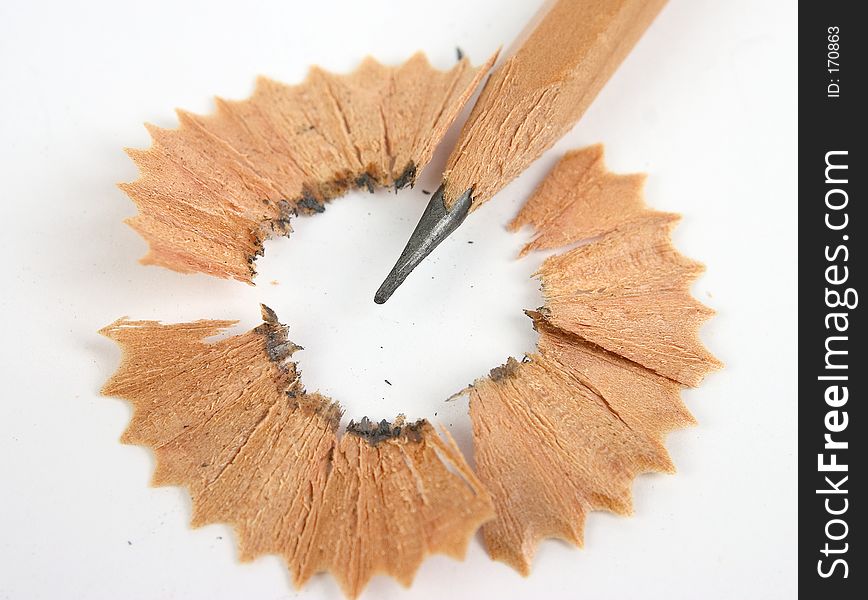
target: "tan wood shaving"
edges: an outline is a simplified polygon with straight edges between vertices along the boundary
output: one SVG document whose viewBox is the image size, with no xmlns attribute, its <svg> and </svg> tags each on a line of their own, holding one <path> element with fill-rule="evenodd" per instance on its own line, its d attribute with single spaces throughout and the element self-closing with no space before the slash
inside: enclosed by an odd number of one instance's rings
<svg viewBox="0 0 868 600">
<path fill-rule="evenodd" d="M 569 153 L 550 174 L 514 222 L 537 226 L 537 238 L 529 247 L 542 248 L 598 236 L 582 246 L 547 259 L 538 272 L 546 303 L 539 311 L 530 313 L 540 334 L 537 352 L 521 363 L 513 359 L 468 387 L 477 472 L 495 500 L 496 519 L 482 526 L 488 553 L 527 574 L 539 540 L 554 536 L 581 546 L 584 520 L 588 510 L 607 510 L 622 514 L 631 512 L 631 481 L 641 472 L 675 470 L 663 446 L 664 433 L 694 422 L 678 396 L 683 385 L 697 386 L 706 373 L 721 366 L 699 341 L 698 328 L 713 313 L 690 296 L 689 287 L 703 267 L 677 253 L 669 235 L 677 216 L 645 209 L 641 197 L 641 176 L 618 177 L 603 172 L 601 146 Z"/>
<path fill-rule="evenodd" d="M 462 559 L 472 533 L 493 514 L 490 498 L 445 429 L 441 438 L 426 420 L 406 425 L 401 417 L 393 423 L 351 423 L 346 434 L 339 436 L 340 406 L 324 397 L 304 392 L 296 365 L 288 359 L 296 349 L 272 311 L 263 307 L 264 324 L 249 332 L 215 341 L 208 341 L 235 322 L 210 321 L 165 325 L 151 321 L 119 320 L 100 331 L 123 347 L 122 363 L 102 392 L 131 400 L 135 411 L 122 441 L 152 447 L 157 459 L 153 485 L 186 485 L 193 499 L 193 526 L 224 521 L 235 527 L 242 561 L 264 554 L 277 554 L 284 558 L 298 587 L 319 571 L 331 571 L 347 596 L 356 597 L 375 574 L 384 573 L 409 586 L 424 556 L 438 552 Z"/>
<path fill-rule="evenodd" d="M 698 336 L 699 328 L 714 313 L 690 295 L 690 285 L 704 269 L 702 265 L 683 256 L 672 246 L 670 235 L 678 216 L 656 215 L 616 230 L 598 241 L 547 259 L 539 270 L 545 302 L 545 316 L 550 323 L 685 385 L 696 386 L 708 372 L 719 367 L 719 363 L 703 346 Z"/>
<path fill-rule="evenodd" d="M 181 272 L 201 272 L 251 283 L 255 274 L 254 259 L 263 252 L 263 241 L 273 235 L 289 235 L 291 217 L 322 212 L 325 202 L 351 189 L 409 185 L 431 158 L 433 151 L 494 61 L 495 56 L 476 69 L 464 58 L 448 71 L 436 70 L 420 52 L 399 67 L 387 67 L 368 57 L 354 73 L 339 76 L 314 67 L 301 85 L 289 86 L 260 76 L 252 97 L 241 101 L 216 99 L 216 112 L 206 117 L 178 110 L 179 129 L 166 129 L 148 125 L 154 143 L 146 150 L 128 149 L 141 174 L 136 181 L 119 185 L 138 206 L 139 213 L 127 222 L 149 242 L 150 250 L 141 262 L 159 265 Z"/>
<path fill-rule="evenodd" d="M 534 226 L 536 237 L 521 250 L 522 257 L 529 251 L 558 248 L 607 233 L 636 218 L 654 214 L 645 204 L 642 194 L 645 174 L 622 175 L 609 172 L 605 165 L 603 144 L 598 144 L 585 148 L 567 152 L 554 169 L 546 176 L 509 226 L 510 230 L 515 231 L 526 225 Z"/>
</svg>

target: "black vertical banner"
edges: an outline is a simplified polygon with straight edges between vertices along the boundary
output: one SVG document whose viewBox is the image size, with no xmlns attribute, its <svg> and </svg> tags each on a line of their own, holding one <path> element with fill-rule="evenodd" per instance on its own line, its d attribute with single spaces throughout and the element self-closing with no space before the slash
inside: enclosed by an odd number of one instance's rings
<svg viewBox="0 0 868 600">
<path fill-rule="evenodd" d="M 868 234 L 866 186 L 866 89 L 868 24 L 856 14 L 865 6 L 857 2 L 815 0 L 799 3 L 798 73 L 799 127 L 798 171 L 799 377 L 799 591 L 804 598 L 868 598 L 868 571 L 864 548 L 868 537 L 863 530 L 866 476 L 864 466 L 868 452 L 868 429 L 865 424 L 868 368 L 863 349 L 867 343 L 863 302 L 868 302 L 864 287 L 866 264 L 864 237 Z"/>
</svg>

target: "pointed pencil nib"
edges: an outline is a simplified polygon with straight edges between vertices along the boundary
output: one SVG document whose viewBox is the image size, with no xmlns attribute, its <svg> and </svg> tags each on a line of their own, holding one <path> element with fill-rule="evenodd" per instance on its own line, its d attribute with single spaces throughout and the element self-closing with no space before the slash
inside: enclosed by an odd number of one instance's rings
<svg viewBox="0 0 868 600">
<path fill-rule="evenodd" d="M 398 260 L 375 294 L 374 301 L 378 304 L 385 303 L 417 265 L 426 257 L 464 221 L 472 204 L 471 187 L 458 198 L 450 209 L 446 208 L 443 196 L 444 188 L 442 184 L 431 198 L 424 212 Z"/>
</svg>

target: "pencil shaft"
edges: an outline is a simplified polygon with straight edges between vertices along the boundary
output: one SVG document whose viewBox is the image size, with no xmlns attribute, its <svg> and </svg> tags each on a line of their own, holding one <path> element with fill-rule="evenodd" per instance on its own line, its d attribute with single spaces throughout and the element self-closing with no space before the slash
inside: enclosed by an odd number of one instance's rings
<svg viewBox="0 0 868 600">
<path fill-rule="evenodd" d="M 444 200 L 448 208 L 469 189 L 473 190 L 473 209 L 483 204 L 572 128 L 663 6 L 667 0 L 558 0 L 545 8 L 518 49 L 492 75 L 483 90 L 448 161 L 444 175 Z"/>
</svg>

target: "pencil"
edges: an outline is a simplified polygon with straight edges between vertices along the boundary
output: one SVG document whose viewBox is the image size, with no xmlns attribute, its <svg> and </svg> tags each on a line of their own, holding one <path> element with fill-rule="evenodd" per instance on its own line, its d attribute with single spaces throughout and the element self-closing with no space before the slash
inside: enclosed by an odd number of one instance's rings
<svg viewBox="0 0 868 600">
<path fill-rule="evenodd" d="M 517 42 L 517 49 L 491 75 L 472 111 L 447 162 L 441 185 L 431 199 L 399 259 L 376 293 L 374 302 L 383 304 L 422 260 L 463 222 L 467 215 L 490 199 L 573 127 L 664 5 L 667 0 L 556 0 L 543 6 Z"/>
</svg>

